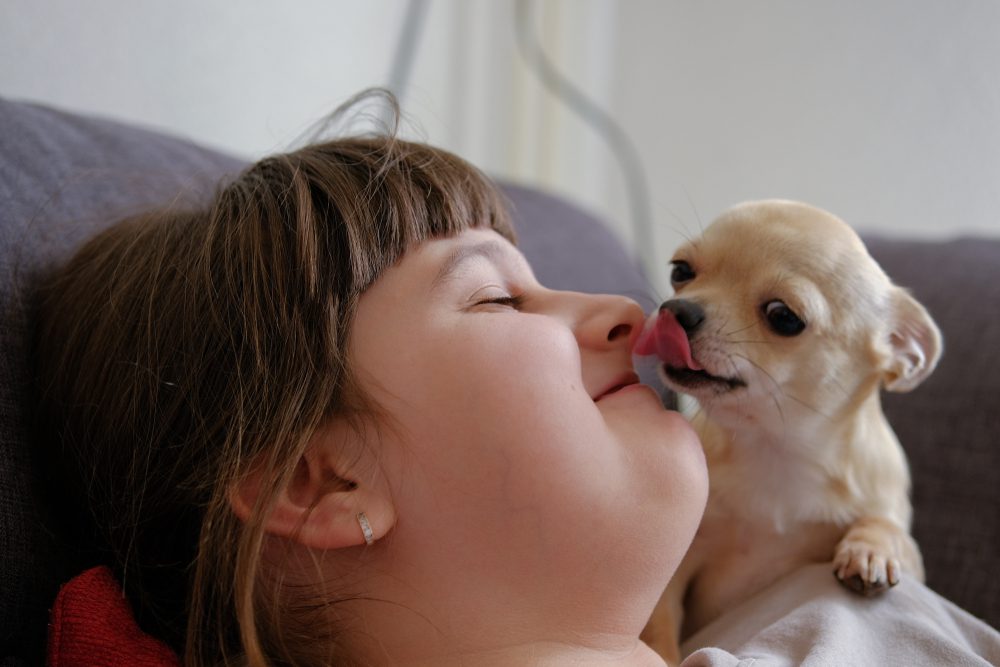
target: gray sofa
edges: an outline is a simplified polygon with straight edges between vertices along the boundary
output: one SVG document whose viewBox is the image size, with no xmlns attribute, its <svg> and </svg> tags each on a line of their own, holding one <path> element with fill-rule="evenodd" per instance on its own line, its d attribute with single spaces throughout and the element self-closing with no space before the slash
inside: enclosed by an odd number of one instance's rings
<svg viewBox="0 0 1000 667">
<path fill-rule="evenodd" d="M 0 667 L 41 663 L 48 612 L 59 585 L 98 559 L 82 542 L 76 503 L 54 487 L 32 425 L 32 287 L 47 268 L 65 258 L 81 241 L 114 220 L 165 201 L 206 198 L 220 179 L 242 167 L 241 161 L 174 138 L 132 126 L 0 99 L 0 313 L 0 522 Z M 886 397 L 886 409 L 910 457 L 914 477 L 915 533 L 924 551 L 930 587 L 995 626 L 1000 625 L 1000 581 L 992 571 L 1000 565 L 1000 446 L 1000 240 L 969 239 L 936 243 L 869 238 L 871 250 L 896 281 L 911 288 L 928 307 L 943 330 L 947 348 L 939 370 L 913 395 Z M 523 249 L 543 283 L 555 288 L 626 294 L 648 309 L 654 305 L 650 289 L 633 262 L 600 221 L 564 201 L 534 189 L 507 184 Z"/>
</svg>

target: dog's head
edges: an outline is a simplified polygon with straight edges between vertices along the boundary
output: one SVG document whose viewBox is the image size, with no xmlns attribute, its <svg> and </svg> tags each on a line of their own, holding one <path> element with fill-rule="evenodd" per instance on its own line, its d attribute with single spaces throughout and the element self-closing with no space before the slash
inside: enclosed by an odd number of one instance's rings
<svg viewBox="0 0 1000 667">
<path fill-rule="evenodd" d="M 940 333 L 925 309 L 904 290 L 894 285 L 868 253 L 859 237 L 849 226 L 831 214 L 804 204 L 779 199 L 741 204 L 722 215 L 699 238 L 680 247 L 672 259 L 674 296 L 653 314 L 635 349 L 639 354 L 658 354 L 663 378 L 674 389 L 694 396 L 708 409 L 760 415 L 769 406 L 781 412 L 797 405 L 828 415 L 878 390 L 907 391 L 919 385 L 935 367 L 941 351 Z"/>
</svg>

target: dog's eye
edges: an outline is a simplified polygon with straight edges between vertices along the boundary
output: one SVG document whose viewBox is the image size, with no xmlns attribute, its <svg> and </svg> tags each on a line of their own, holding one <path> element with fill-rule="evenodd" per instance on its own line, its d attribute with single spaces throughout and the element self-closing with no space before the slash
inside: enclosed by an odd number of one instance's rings
<svg viewBox="0 0 1000 667">
<path fill-rule="evenodd" d="M 806 324 L 783 302 L 779 300 L 773 300 L 764 304 L 763 311 L 766 318 L 772 330 L 779 335 L 791 337 L 799 334 L 806 328 Z"/>
<path fill-rule="evenodd" d="M 695 273 L 691 267 L 687 262 L 679 260 L 672 261 L 673 267 L 671 275 L 671 281 L 673 285 L 675 285 L 687 282 L 695 278 Z"/>
</svg>

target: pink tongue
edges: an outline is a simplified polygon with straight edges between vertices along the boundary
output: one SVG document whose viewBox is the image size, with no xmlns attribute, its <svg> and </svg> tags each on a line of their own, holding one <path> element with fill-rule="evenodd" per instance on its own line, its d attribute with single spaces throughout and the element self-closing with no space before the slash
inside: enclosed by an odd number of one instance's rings
<svg viewBox="0 0 1000 667">
<path fill-rule="evenodd" d="M 656 355 L 669 366 L 676 368 L 687 368 L 693 370 L 702 370 L 702 366 L 695 361 L 692 356 L 687 335 L 670 310 L 665 310 L 660 312 L 652 326 L 646 327 L 635 343 L 633 353 L 637 355 Z"/>
</svg>

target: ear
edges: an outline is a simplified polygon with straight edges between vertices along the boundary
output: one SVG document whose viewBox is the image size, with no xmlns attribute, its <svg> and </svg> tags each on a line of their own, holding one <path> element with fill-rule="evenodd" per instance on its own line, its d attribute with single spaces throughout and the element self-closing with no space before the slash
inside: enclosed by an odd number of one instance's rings
<svg viewBox="0 0 1000 667">
<path fill-rule="evenodd" d="M 883 385 L 886 390 L 896 392 L 907 392 L 917 387 L 934 369 L 940 357 L 942 349 L 942 341 L 940 331 L 924 307 L 902 288 L 895 288 L 893 299 L 894 322 L 889 336 L 890 356 L 887 366 L 883 374 Z"/>
<path fill-rule="evenodd" d="M 346 427 L 331 426 L 317 434 L 298 461 L 289 485 L 280 491 L 271 510 L 264 519 L 264 528 L 267 533 L 289 539 L 311 548 L 329 550 L 366 544 L 366 540 L 359 521 L 358 513 L 365 513 L 375 541 L 384 536 L 395 524 L 395 511 L 387 485 L 381 476 L 361 467 L 359 460 L 351 467 L 344 466 L 343 439 L 334 437 L 330 430 L 341 431 Z M 243 480 L 230 489 L 229 500 L 234 513 L 244 522 L 249 521 L 262 491 L 264 476 L 263 468 L 259 465 Z"/>
</svg>

